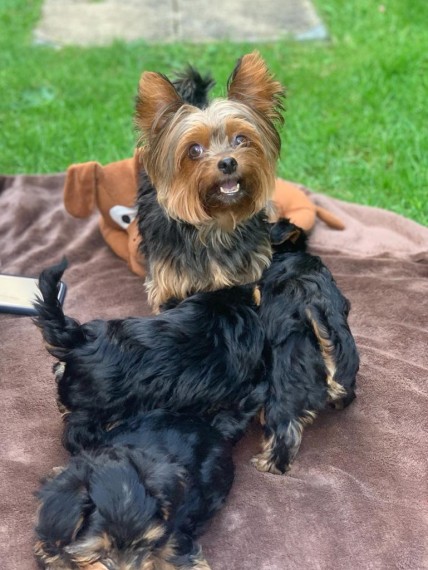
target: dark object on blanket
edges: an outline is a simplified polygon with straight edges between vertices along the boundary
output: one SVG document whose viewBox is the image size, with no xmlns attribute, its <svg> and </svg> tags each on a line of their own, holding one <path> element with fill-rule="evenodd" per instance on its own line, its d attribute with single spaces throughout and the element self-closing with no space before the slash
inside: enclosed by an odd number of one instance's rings
<svg viewBox="0 0 428 570">
<path fill-rule="evenodd" d="M 350 304 L 338 288 L 330 272 L 319 257 L 306 253 L 306 236 L 304 232 L 284 218 L 271 226 L 271 238 L 274 251 L 272 264 L 264 273 L 260 286 L 261 293 L 260 316 L 266 328 L 266 336 L 272 347 L 272 370 L 269 393 L 264 413 L 264 450 L 252 460 L 258 470 L 284 474 L 299 450 L 304 426 L 313 421 L 318 411 L 324 408 L 329 402 L 336 407 L 344 407 L 350 404 L 355 397 L 356 374 L 359 368 L 359 358 L 354 340 L 347 322 Z"/>
<path fill-rule="evenodd" d="M 35 555 L 43 569 L 55 570 L 89 569 L 94 570 L 115 570 L 125 567 L 130 570 L 180 569 L 210 570 L 195 539 L 201 533 L 204 524 L 221 508 L 232 486 L 234 473 L 230 444 L 225 442 L 218 431 L 202 419 L 156 409 L 124 423 L 105 434 L 104 445 L 97 449 L 76 455 L 64 469 L 44 483 L 37 495 L 41 503 L 36 531 Z"/>
<path fill-rule="evenodd" d="M 65 364 L 57 373 L 59 401 L 66 408 L 64 445 L 72 454 L 80 449 L 98 445 L 104 439 L 104 431 L 113 425 L 142 411 L 156 408 L 195 413 L 208 419 L 219 429 L 225 438 L 235 441 L 243 434 L 248 423 L 264 403 L 266 392 L 264 358 L 265 340 L 264 331 L 257 313 L 253 286 L 234 287 L 218 291 L 196 294 L 156 317 L 117 319 L 108 321 L 96 320 L 81 325 L 75 320 L 66 316 L 56 299 L 56 288 L 66 266 L 65 261 L 42 272 L 38 283 L 44 299 L 34 304 L 39 314 L 35 321 L 42 331 L 49 352 Z"/>
</svg>

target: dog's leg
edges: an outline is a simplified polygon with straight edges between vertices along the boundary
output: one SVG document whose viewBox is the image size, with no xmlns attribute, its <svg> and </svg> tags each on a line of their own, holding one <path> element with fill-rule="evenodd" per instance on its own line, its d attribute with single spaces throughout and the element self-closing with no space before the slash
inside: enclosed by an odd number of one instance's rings
<svg viewBox="0 0 428 570">
<path fill-rule="evenodd" d="M 234 443 L 240 439 L 244 433 L 251 419 L 256 415 L 263 405 L 265 401 L 268 384 L 263 382 L 258 385 L 251 393 L 241 400 L 237 408 L 230 410 L 224 410 L 218 413 L 212 421 L 212 425 L 217 428 L 225 439 Z"/>
<path fill-rule="evenodd" d="M 347 389 L 345 396 L 331 403 L 332 407 L 336 409 L 337 410 L 342 410 L 348 406 L 353 402 L 356 397 L 355 391 L 353 387 Z"/>
<path fill-rule="evenodd" d="M 189 557 L 189 563 L 179 567 L 182 570 L 211 570 L 211 568 L 203 555 L 201 551 L 195 556 Z"/>
<path fill-rule="evenodd" d="M 297 454 L 301 443 L 304 426 L 312 422 L 316 416 L 315 412 L 309 411 L 305 411 L 305 413 L 299 417 L 295 418 L 283 418 L 280 424 L 274 427 L 269 425 L 269 418 L 267 418 L 264 428 L 264 440 L 262 452 L 257 455 L 252 459 L 252 463 L 259 471 L 268 472 L 275 474 L 283 474 L 288 471 L 292 462 Z"/>
<path fill-rule="evenodd" d="M 211 568 L 203 555 L 201 547 L 188 535 L 176 532 L 171 542 L 172 547 L 170 552 L 171 556 L 164 558 L 158 570 L 211 570 Z M 165 549 L 165 553 L 169 550 Z M 156 570 L 158 569 L 155 565 Z"/>
</svg>

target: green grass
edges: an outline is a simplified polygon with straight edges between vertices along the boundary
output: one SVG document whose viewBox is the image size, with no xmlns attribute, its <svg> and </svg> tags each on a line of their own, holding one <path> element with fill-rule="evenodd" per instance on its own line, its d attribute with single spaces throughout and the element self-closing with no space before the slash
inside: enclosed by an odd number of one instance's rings
<svg viewBox="0 0 428 570">
<path fill-rule="evenodd" d="M 147 46 L 140 42 L 129 44 L 118 43 L 106 48 L 64 48 L 59 50 L 32 44 L 32 29 L 40 16 L 41 0 L 0 0 L 0 173 L 39 173 L 63 171 L 70 163 L 97 160 L 104 163 L 130 156 L 136 138 L 132 121 L 134 97 L 141 70 L 148 69 L 169 73 L 190 61 L 202 71 L 210 70 L 218 81 L 215 94 L 224 94 L 224 84 L 237 58 L 247 51 L 258 48 L 276 75 L 288 88 L 286 123 L 282 133 L 283 148 L 277 174 L 342 199 L 387 208 L 426 224 L 428 220 L 428 103 L 428 1 L 385 0 L 383 12 L 374 0 L 318 0 L 318 9 L 331 34 L 330 41 L 300 43 L 284 41 L 266 44 L 229 44 Z"/>
</svg>

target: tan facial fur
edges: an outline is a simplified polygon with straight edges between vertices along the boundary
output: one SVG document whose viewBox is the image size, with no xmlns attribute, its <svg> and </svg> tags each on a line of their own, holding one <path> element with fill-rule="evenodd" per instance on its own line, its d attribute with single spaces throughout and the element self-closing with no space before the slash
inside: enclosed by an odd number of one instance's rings
<svg viewBox="0 0 428 570">
<path fill-rule="evenodd" d="M 260 56 L 254 52 L 243 57 L 231 77 L 228 87 L 228 98 L 215 100 L 204 110 L 183 103 L 171 83 L 160 74 L 146 72 L 141 76 L 136 119 L 144 146 L 142 153 L 144 166 L 157 190 L 159 202 L 170 217 L 196 225 L 217 225 L 230 232 L 242 221 L 252 216 L 266 206 L 274 190 L 275 178 L 275 166 L 280 152 L 280 139 L 273 123 L 280 120 L 282 86 L 272 78 Z M 218 168 L 219 161 L 226 158 L 236 159 L 237 166 L 235 172 L 226 174 Z M 240 190 L 235 196 L 222 194 L 219 188 L 225 183 L 239 182 Z M 201 155 L 196 158 L 189 156 L 189 150 L 194 145 L 199 145 L 202 150 Z M 238 145 L 236 137 L 244 137 L 245 142 Z"/>
</svg>

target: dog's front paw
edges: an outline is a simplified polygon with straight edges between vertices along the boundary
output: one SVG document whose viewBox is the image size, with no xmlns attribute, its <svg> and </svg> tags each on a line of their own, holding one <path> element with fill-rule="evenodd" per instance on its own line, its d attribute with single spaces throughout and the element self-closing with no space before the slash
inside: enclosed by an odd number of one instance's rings
<svg viewBox="0 0 428 570">
<path fill-rule="evenodd" d="M 274 461 L 272 457 L 267 457 L 264 453 L 260 453 L 252 458 L 251 461 L 252 465 L 260 472 L 268 472 L 277 475 L 283 475 L 289 470 L 290 466 L 288 465 L 282 470 L 278 468 Z"/>
</svg>

